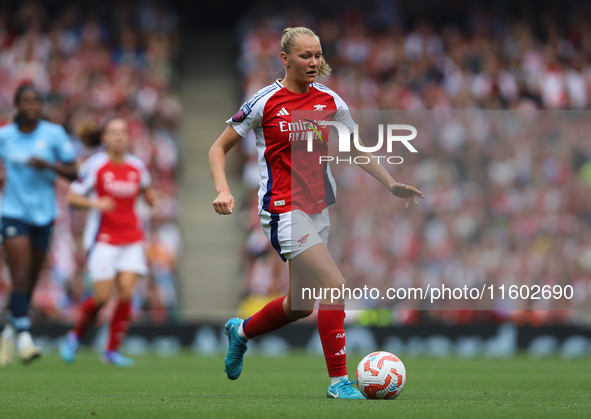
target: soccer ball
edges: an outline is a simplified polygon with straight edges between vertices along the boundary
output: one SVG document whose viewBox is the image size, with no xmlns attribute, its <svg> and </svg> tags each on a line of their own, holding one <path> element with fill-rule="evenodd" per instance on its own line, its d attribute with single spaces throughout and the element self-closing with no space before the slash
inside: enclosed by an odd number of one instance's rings
<svg viewBox="0 0 591 419">
<path fill-rule="evenodd" d="M 378 351 L 370 354 L 364 357 L 359 364 L 356 371 L 356 380 L 359 391 L 368 399 L 394 399 L 401 393 L 405 385 L 406 379 L 406 372 L 405 367 L 401 360 L 395 355 L 391 353 L 382 351 Z"/>
</svg>

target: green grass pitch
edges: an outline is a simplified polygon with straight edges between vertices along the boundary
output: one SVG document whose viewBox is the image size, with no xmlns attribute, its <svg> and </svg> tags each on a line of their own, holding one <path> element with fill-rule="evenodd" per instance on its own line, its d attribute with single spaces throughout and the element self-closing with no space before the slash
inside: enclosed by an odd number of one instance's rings
<svg viewBox="0 0 591 419">
<path fill-rule="evenodd" d="M 325 398 L 328 382 L 323 358 L 297 354 L 284 358 L 263 358 L 247 355 L 242 376 L 236 381 L 229 381 L 223 372 L 223 357 L 204 358 L 187 353 L 172 358 L 138 357 L 135 368 L 125 369 L 102 365 L 94 353 L 83 352 L 74 364 L 65 366 L 56 355 L 46 357 L 29 366 L 18 365 L 0 370 L 0 419 L 34 418 L 330 418 L 513 418 L 552 418 L 591 417 L 591 360 L 532 359 L 523 357 L 507 360 L 486 360 L 434 359 L 403 357 L 408 373 L 407 385 L 399 398 L 393 401 L 333 400 Z M 353 372 L 361 357 L 349 355 L 349 370 Z"/>
</svg>

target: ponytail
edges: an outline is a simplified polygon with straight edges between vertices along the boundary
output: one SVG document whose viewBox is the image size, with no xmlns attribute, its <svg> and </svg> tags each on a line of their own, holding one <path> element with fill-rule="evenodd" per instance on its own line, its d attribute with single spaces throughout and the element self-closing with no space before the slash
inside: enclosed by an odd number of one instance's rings
<svg viewBox="0 0 591 419">
<path fill-rule="evenodd" d="M 95 147 L 99 145 L 101 141 L 101 129 L 95 121 L 91 119 L 85 119 L 76 124 L 74 131 L 75 134 L 80 140 L 87 148 L 91 148 Z"/>
</svg>

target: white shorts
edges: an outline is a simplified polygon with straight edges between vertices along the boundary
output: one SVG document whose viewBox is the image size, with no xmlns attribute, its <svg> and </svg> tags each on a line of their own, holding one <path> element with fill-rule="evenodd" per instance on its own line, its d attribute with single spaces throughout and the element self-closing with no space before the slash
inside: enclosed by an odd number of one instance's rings
<svg viewBox="0 0 591 419">
<path fill-rule="evenodd" d="M 105 280 L 114 279 L 118 272 L 134 272 L 140 275 L 145 275 L 148 271 L 145 258 L 144 243 L 140 242 L 127 245 L 113 245 L 102 242 L 97 242 L 91 249 L 88 256 L 87 267 L 88 271 L 93 282 Z"/>
<path fill-rule="evenodd" d="M 262 210 L 259 216 L 262 228 L 267 238 L 282 258 L 285 261 L 293 258 L 309 248 L 317 244 L 324 243 L 327 247 L 330 225 L 328 208 L 325 208 L 321 213 L 309 215 L 300 210 L 296 210 L 280 214 L 272 214 L 266 211 Z"/>
</svg>

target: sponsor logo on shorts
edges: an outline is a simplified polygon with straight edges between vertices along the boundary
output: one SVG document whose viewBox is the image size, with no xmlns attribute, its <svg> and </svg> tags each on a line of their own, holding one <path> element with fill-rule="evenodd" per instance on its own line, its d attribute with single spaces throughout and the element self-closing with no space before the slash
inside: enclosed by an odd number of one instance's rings
<svg viewBox="0 0 591 419">
<path fill-rule="evenodd" d="M 336 335 L 337 340 L 339 338 L 345 338 L 345 333 L 340 333 Z"/>
<path fill-rule="evenodd" d="M 281 206 L 285 205 L 285 200 L 277 200 L 279 201 L 274 201 L 274 205 L 277 206 Z"/>
<path fill-rule="evenodd" d="M 308 234 L 302 237 L 298 240 L 299 246 L 300 248 L 301 246 L 301 245 L 306 243 L 307 241 L 307 239 L 310 234 Z"/>
</svg>

